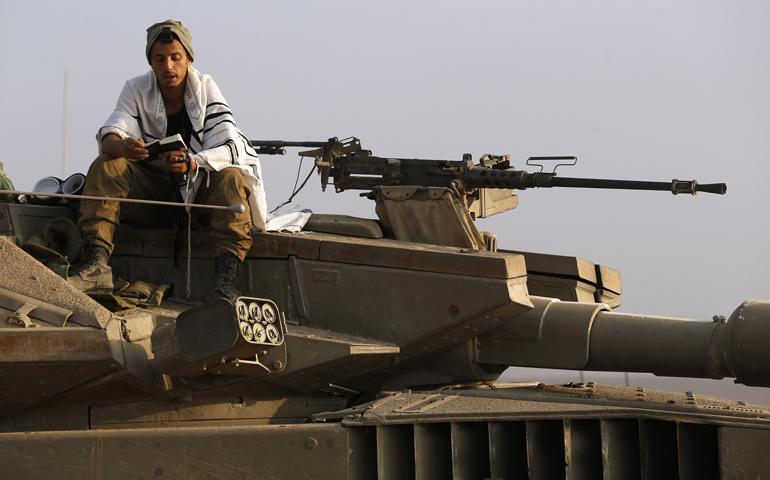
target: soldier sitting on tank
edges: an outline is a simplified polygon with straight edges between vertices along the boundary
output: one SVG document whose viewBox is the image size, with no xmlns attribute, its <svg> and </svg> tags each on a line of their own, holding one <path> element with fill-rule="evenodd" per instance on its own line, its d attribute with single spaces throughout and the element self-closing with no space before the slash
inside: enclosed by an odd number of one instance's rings
<svg viewBox="0 0 770 480">
<path fill-rule="evenodd" d="M 194 224 L 209 229 L 214 240 L 215 274 L 209 298 L 222 297 L 234 300 L 239 294 L 235 286 L 235 280 L 239 267 L 251 245 L 250 229 L 265 230 L 266 204 L 259 160 L 250 144 L 237 128 L 228 105 L 214 81 L 190 66 L 194 59 L 190 32 L 178 21 L 168 20 L 147 28 L 146 56 L 152 71 L 127 81 L 120 95 L 115 109 L 97 135 L 101 154 L 89 168 L 83 195 L 175 201 L 182 197 L 185 202 L 227 206 L 241 204 L 247 207 L 245 214 L 227 210 L 188 209 Z M 173 210 L 164 207 L 82 200 L 78 225 L 84 237 L 84 264 L 70 273 L 69 283 L 86 292 L 110 292 L 113 287 L 111 269 L 107 263 L 113 249 L 113 234 L 121 218 L 145 226 L 172 225 Z M 150 162 L 144 144 L 180 133 L 189 150 L 164 152 L 159 159 Z"/>
</svg>

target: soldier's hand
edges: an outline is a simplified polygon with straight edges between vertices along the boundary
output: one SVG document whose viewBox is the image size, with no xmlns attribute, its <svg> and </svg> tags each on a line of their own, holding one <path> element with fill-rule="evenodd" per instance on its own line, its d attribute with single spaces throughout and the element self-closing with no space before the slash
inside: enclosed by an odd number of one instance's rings
<svg viewBox="0 0 770 480">
<path fill-rule="evenodd" d="M 145 142 L 141 139 L 130 137 L 122 140 L 122 145 L 123 157 L 132 160 L 142 160 L 148 158 L 148 151 L 144 148 Z"/>
<path fill-rule="evenodd" d="M 188 158 L 185 150 L 183 151 L 178 151 L 164 152 L 160 157 L 165 160 L 170 172 L 184 174 L 188 172 Z M 189 157 L 190 162 L 189 169 L 194 170 L 197 166 L 193 158 Z"/>
</svg>

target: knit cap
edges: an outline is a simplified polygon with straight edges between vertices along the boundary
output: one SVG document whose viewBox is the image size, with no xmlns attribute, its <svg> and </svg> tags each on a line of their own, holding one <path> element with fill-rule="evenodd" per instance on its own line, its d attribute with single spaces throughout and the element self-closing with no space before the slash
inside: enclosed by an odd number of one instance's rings
<svg viewBox="0 0 770 480">
<path fill-rule="evenodd" d="M 186 51 L 191 60 L 194 60 L 194 55 L 191 43 L 191 35 L 181 22 L 169 19 L 163 22 L 157 23 L 147 29 L 147 36 L 146 55 L 148 60 L 151 64 L 150 57 L 150 53 L 153 45 L 158 38 L 164 27 L 169 27 L 170 31 L 176 36 Z"/>
</svg>

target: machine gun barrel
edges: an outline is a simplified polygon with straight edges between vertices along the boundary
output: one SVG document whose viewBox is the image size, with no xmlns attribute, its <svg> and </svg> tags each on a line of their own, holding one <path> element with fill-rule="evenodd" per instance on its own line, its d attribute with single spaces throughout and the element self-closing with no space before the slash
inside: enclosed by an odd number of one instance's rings
<svg viewBox="0 0 770 480">
<path fill-rule="evenodd" d="M 670 182 L 661 182 L 603 179 L 577 178 L 551 176 L 549 186 L 556 187 L 583 188 L 608 189 L 639 190 L 664 191 L 670 191 L 674 194 L 695 194 L 698 192 L 703 192 L 723 195 L 727 192 L 727 187 L 725 183 L 709 184 L 698 184 L 696 180 L 690 181 L 683 181 L 675 179 Z"/>
<path fill-rule="evenodd" d="M 617 189 L 630 190 L 669 191 L 675 194 L 690 194 L 694 195 L 698 192 L 703 192 L 724 195 L 728 189 L 725 183 L 709 184 L 698 184 L 696 180 L 686 181 L 675 179 L 670 182 L 661 182 L 626 180 L 559 177 L 552 173 L 529 173 L 525 171 L 508 169 L 499 170 L 475 166 L 468 169 L 463 179 L 467 188 L 483 188 L 516 189 L 564 187 L 573 188 Z"/>
</svg>

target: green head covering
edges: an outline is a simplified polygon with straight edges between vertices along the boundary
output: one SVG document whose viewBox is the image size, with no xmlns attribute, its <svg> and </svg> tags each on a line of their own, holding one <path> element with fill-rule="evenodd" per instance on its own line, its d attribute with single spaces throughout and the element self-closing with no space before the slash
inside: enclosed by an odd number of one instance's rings
<svg viewBox="0 0 770 480">
<path fill-rule="evenodd" d="M 0 169 L 0 190 L 15 190 L 12 182 L 10 178 Z M 12 194 L 0 194 L 0 202 L 6 203 L 10 203 L 14 202 L 14 198 Z"/>
<path fill-rule="evenodd" d="M 169 19 L 163 22 L 154 24 L 147 29 L 147 36 L 146 55 L 149 63 L 151 63 L 150 58 L 150 53 L 153 45 L 161 33 L 164 27 L 169 27 L 171 33 L 175 34 L 175 35 L 185 49 L 190 59 L 194 61 L 194 55 L 191 43 L 191 35 L 181 22 Z"/>
</svg>

